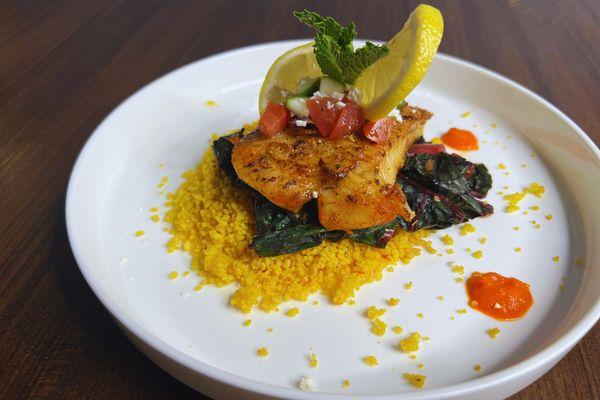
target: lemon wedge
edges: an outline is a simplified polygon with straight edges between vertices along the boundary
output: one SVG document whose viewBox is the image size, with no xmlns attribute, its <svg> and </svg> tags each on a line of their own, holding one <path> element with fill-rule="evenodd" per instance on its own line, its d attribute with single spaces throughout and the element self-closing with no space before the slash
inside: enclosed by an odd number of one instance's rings
<svg viewBox="0 0 600 400">
<path fill-rule="evenodd" d="M 297 91 L 299 82 L 304 78 L 316 78 L 323 75 L 316 59 L 313 49 L 314 42 L 312 42 L 296 47 L 286 52 L 276 59 L 270 68 L 266 76 L 260 91 L 259 98 L 259 112 L 262 113 L 270 101 L 280 104 L 285 101 L 286 95 Z"/>
<path fill-rule="evenodd" d="M 443 19 L 439 10 L 428 5 L 421 4 L 411 13 L 402 30 L 395 35 L 386 45 L 389 49 L 389 53 L 365 69 L 357 78 L 354 84 L 360 93 L 360 102 L 366 118 L 373 121 L 385 116 L 408 95 L 423 78 L 435 55 L 443 34 Z"/>
</svg>

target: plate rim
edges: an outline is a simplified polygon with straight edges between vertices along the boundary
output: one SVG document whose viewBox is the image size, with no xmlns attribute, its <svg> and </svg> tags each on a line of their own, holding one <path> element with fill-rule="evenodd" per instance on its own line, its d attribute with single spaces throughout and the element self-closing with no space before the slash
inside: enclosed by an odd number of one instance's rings
<svg viewBox="0 0 600 400">
<path fill-rule="evenodd" d="M 201 375 L 233 387 L 258 394 L 281 398 L 314 400 L 318 399 L 339 400 L 350 398 L 385 400 L 400 399 L 421 399 L 474 394 L 484 389 L 499 385 L 508 381 L 515 381 L 541 368 L 551 360 L 560 360 L 595 324 L 600 318 L 600 295 L 588 311 L 571 329 L 540 351 L 513 365 L 487 375 L 463 381 L 459 383 L 432 389 L 424 389 L 417 392 L 390 394 L 374 394 L 307 392 L 262 382 L 228 372 L 194 358 L 175 348 L 147 330 L 144 326 L 129 318 L 123 310 L 102 287 L 100 280 L 95 279 L 91 272 L 93 268 L 84 262 L 74 231 L 75 220 L 72 216 L 74 183 L 78 177 L 86 156 L 98 139 L 101 128 L 129 102 L 158 83 L 183 69 L 191 67 L 196 64 L 240 55 L 271 47 L 300 45 L 312 39 L 300 39 L 266 42 L 232 49 L 195 60 L 168 72 L 149 82 L 132 93 L 111 111 L 98 125 L 84 143 L 73 165 L 68 182 L 65 203 L 65 215 L 68 240 L 78 267 L 88 285 L 104 307 L 116 320 L 120 327 L 163 356 Z M 520 94 L 532 98 L 556 115 L 570 127 L 600 161 L 600 150 L 587 134 L 567 115 L 543 97 L 515 81 L 487 68 L 458 57 L 438 52 L 436 56 L 471 70 L 485 74 L 490 79 L 498 80 Z"/>
</svg>

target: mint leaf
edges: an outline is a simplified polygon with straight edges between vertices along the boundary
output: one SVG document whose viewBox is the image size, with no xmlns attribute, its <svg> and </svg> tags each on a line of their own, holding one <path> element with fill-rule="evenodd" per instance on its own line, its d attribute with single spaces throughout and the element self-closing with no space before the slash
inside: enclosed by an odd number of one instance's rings
<svg viewBox="0 0 600 400">
<path fill-rule="evenodd" d="M 343 83 L 352 83 L 363 70 L 388 53 L 388 49 L 384 46 L 379 46 L 369 42 L 364 47 L 354 51 L 353 41 L 356 36 L 356 27 L 352 21 L 346 28 L 330 17 L 323 17 L 316 13 L 308 10 L 294 11 L 294 17 L 316 30 L 314 50 L 317 61 L 323 73 Z"/>
<path fill-rule="evenodd" d="M 323 17 L 316 13 L 305 9 L 302 11 L 294 11 L 293 14 L 297 19 L 314 29 L 320 34 L 329 36 L 334 40 L 342 47 L 346 47 L 350 50 L 353 51 L 352 43 L 356 35 L 356 29 L 355 25 L 352 21 L 347 27 L 344 27 L 331 17 Z"/>
<path fill-rule="evenodd" d="M 315 39 L 314 52 L 318 63 L 323 73 L 336 80 L 344 83 L 343 73 L 344 57 L 345 52 L 341 50 L 339 45 L 331 36 L 320 34 L 316 34 Z"/>
<path fill-rule="evenodd" d="M 353 56 L 346 60 L 343 73 L 344 82 L 354 82 L 354 81 L 362 71 L 382 57 L 388 54 L 388 49 L 384 46 L 376 45 L 370 42 L 366 42 L 365 46 L 356 50 L 353 55 Z"/>
</svg>

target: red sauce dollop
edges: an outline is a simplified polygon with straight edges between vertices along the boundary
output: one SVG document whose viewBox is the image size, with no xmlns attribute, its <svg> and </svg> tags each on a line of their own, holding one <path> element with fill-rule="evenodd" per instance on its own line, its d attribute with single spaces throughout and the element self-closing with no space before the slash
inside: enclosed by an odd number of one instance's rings
<svg viewBox="0 0 600 400">
<path fill-rule="evenodd" d="M 530 291 L 529 285 L 515 278 L 510 277 L 506 277 L 494 272 L 481 273 L 475 271 L 467 281 L 466 286 L 469 299 L 469 305 L 474 309 L 481 312 L 486 315 L 499 320 L 506 321 L 518 319 L 524 316 L 533 303 L 533 298 Z"/>
<path fill-rule="evenodd" d="M 453 127 L 446 133 L 441 137 L 442 142 L 447 145 L 455 149 L 464 151 L 475 150 L 479 148 L 478 144 L 478 140 L 476 136 L 471 132 L 467 130 L 458 129 Z"/>
</svg>

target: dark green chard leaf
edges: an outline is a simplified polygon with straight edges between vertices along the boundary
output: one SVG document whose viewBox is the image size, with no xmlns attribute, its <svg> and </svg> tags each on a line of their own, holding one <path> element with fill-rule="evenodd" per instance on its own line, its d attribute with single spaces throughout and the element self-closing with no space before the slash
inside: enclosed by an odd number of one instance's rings
<svg viewBox="0 0 600 400">
<path fill-rule="evenodd" d="M 252 200 L 252 208 L 257 230 L 257 234 L 250 245 L 260 256 L 272 256 L 296 252 L 308 248 L 320 245 L 329 233 L 333 239 L 334 232 L 328 233 L 318 222 L 316 215 L 316 205 L 312 202 L 308 204 L 297 214 L 282 209 L 276 206 L 263 196 L 258 193 L 254 192 Z"/>
<path fill-rule="evenodd" d="M 356 230 L 353 230 L 351 234 L 347 236 L 354 241 L 370 245 L 375 247 L 384 248 L 394 235 L 400 224 L 406 222 L 400 217 L 392 222 L 385 225 Z"/>
<path fill-rule="evenodd" d="M 212 143 L 214 153 L 221 171 L 237 186 L 248 188 L 248 186 L 241 180 L 239 178 L 233 166 L 231 159 L 232 152 L 235 142 L 243 136 L 243 129 L 238 132 L 230 135 L 220 137 Z"/>
<path fill-rule="evenodd" d="M 397 181 L 402 188 L 408 202 L 415 214 L 415 218 L 408 224 L 406 230 L 411 231 L 415 231 L 421 229 L 443 229 L 456 224 L 463 222 L 465 217 L 460 208 L 441 195 L 435 193 L 403 175 L 399 173 Z"/>
<path fill-rule="evenodd" d="M 302 250 L 320 245 L 324 238 L 325 228 L 302 223 L 301 225 L 290 226 L 282 230 L 260 233 L 255 236 L 250 246 L 254 248 L 257 253 L 262 256 L 274 256 L 283 254 L 294 253 Z"/>
<path fill-rule="evenodd" d="M 492 180 L 487 168 L 482 164 L 474 164 L 455 154 L 450 154 L 443 152 L 436 154 L 409 154 L 402 172 L 398 176 L 398 183 L 402 186 L 408 202 L 416 215 L 409 227 L 411 231 L 425 228 L 440 229 L 474 218 L 488 215 L 493 212 L 493 207 L 478 199 L 485 197 L 491 186 Z"/>
</svg>

